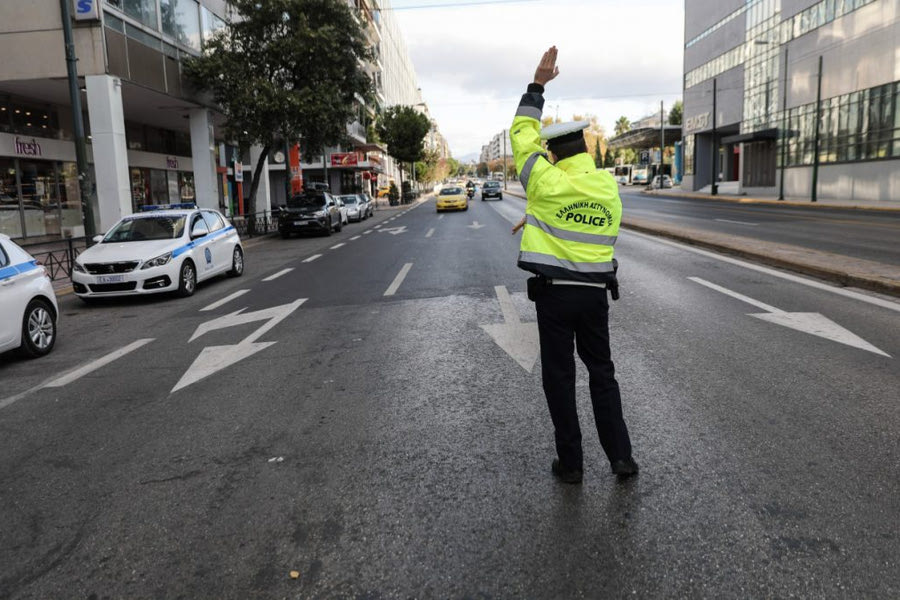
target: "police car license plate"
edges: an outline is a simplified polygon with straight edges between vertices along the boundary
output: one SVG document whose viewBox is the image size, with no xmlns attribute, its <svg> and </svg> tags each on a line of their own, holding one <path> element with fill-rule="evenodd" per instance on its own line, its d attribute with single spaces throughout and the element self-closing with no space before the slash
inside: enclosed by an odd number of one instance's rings
<svg viewBox="0 0 900 600">
<path fill-rule="evenodd" d="M 117 283 L 124 282 L 124 275 L 113 275 L 109 276 L 98 276 L 98 283 L 104 284 L 111 283 Z"/>
</svg>

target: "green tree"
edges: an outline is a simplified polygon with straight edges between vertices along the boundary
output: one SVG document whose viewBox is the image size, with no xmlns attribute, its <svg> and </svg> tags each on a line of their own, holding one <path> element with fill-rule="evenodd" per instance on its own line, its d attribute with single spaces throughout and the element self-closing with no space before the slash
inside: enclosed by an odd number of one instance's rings
<svg viewBox="0 0 900 600">
<path fill-rule="evenodd" d="M 423 140 L 431 128 L 431 123 L 427 117 L 410 106 L 397 105 L 387 108 L 381 116 L 376 127 L 379 137 L 387 147 L 388 154 L 400 162 L 401 189 L 403 189 L 403 163 L 413 163 L 422 159 L 424 152 Z"/>
<path fill-rule="evenodd" d="M 604 159 L 604 164 L 603 166 L 607 168 L 611 167 L 615 167 L 615 161 L 616 151 L 607 144 L 607 147 Z"/>
<path fill-rule="evenodd" d="M 617 137 L 631 130 L 631 124 L 628 118 L 624 116 L 622 116 L 616 121 L 614 130 Z"/>
<path fill-rule="evenodd" d="M 485 162 L 478 162 L 476 169 L 476 175 L 481 178 L 485 178 L 489 173 L 489 165 Z"/>
<path fill-rule="evenodd" d="M 603 155 L 601 149 L 600 139 L 598 136 L 596 139 L 594 153 L 595 166 L 599 168 L 603 166 Z"/>
<path fill-rule="evenodd" d="M 356 95 L 369 97 L 372 84 L 361 63 L 371 58 L 366 36 L 345 1 L 335 0 L 228 0 L 236 16 L 220 32 L 208 40 L 202 56 L 186 59 L 183 72 L 200 91 L 209 92 L 227 119 L 225 131 L 227 137 L 243 144 L 262 146 L 260 158 L 255 167 L 247 211 L 254 214 L 256 196 L 265 160 L 271 148 L 281 140 L 302 139 L 308 152 L 319 153 L 326 145 L 340 143 L 346 136 L 346 125 L 354 117 L 357 104 Z"/>
<path fill-rule="evenodd" d="M 682 125 L 683 115 L 683 102 L 679 100 L 675 102 L 670 110 L 668 118 L 668 124 L 673 125 Z"/>
</svg>

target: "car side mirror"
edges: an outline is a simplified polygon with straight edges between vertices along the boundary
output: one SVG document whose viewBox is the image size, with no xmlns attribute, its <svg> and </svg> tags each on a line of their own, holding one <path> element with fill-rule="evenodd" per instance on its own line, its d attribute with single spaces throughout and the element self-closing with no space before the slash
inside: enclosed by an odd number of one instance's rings
<svg viewBox="0 0 900 600">
<path fill-rule="evenodd" d="M 208 235 L 209 231 L 208 227 L 205 222 L 201 222 L 195 223 L 191 231 L 191 240 L 196 239 Z"/>
<path fill-rule="evenodd" d="M 95 243 L 101 243 L 104 238 L 104 236 L 102 235 L 97 235 L 93 237 L 92 240 Z"/>
</svg>

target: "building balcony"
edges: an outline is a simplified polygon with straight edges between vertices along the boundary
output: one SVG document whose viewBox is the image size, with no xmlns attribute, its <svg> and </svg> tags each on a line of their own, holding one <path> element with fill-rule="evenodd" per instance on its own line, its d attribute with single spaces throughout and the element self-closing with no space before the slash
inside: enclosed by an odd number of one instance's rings
<svg viewBox="0 0 900 600">
<path fill-rule="evenodd" d="M 359 144 L 365 144 L 367 141 L 367 134 L 366 127 L 358 121 L 354 121 L 353 123 L 348 124 L 347 129 L 348 134 L 352 141 Z"/>
</svg>

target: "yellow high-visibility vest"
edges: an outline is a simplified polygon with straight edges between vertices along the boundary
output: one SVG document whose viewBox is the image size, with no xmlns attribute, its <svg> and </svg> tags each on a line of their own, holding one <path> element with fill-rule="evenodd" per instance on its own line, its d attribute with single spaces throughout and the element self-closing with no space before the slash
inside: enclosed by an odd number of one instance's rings
<svg viewBox="0 0 900 600">
<path fill-rule="evenodd" d="M 615 280 L 614 249 L 622 214 L 622 207 L 618 192 L 618 184 L 608 172 L 596 169 L 592 157 L 585 152 L 560 161 L 555 165 L 550 163 L 540 142 L 540 120 L 544 97 L 530 85 L 529 92 L 524 95 L 510 132 L 512 148 L 520 181 L 527 194 L 526 221 L 521 242 L 518 265 L 522 269 L 553 279 L 605 283 Z"/>
</svg>

